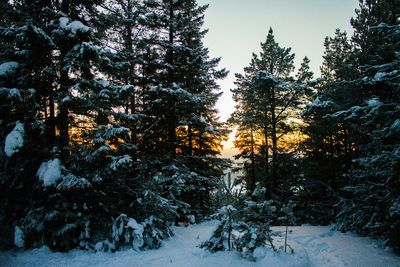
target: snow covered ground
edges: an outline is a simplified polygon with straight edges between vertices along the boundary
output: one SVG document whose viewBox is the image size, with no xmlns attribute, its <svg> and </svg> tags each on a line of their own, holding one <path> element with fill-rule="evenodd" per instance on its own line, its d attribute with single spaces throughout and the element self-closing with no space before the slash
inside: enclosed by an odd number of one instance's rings
<svg viewBox="0 0 400 267">
<path fill-rule="evenodd" d="M 255 262 L 246 261 L 239 256 L 237 252 L 220 252 L 213 254 L 196 247 L 203 241 L 209 238 L 216 226 L 213 221 L 187 227 L 179 227 L 175 228 L 176 235 L 164 243 L 162 248 L 157 250 L 138 252 L 128 249 L 114 253 L 98 253 L 79 251 L 72 251 L 68 253 L 53 253 L 46 247 L 29 251 L 16 251 L 0 252 L 0 266 L 110 266 L 114 267 L 123 266 L 231 266 L 339 266 L 400 266 L 400 257 L 377 247 L 371 240 L 351 234 L 344 234 L 334 231 L 330 231 L 329 227 L 309 226 L 290 227 L 289 243 L 295 250 L 294 254 L 276 253 L 264 250 L 265 256 L 260 258 Z M 275 231 L 283 231 L 284 227 L 274 227 Z"/>
</svg>

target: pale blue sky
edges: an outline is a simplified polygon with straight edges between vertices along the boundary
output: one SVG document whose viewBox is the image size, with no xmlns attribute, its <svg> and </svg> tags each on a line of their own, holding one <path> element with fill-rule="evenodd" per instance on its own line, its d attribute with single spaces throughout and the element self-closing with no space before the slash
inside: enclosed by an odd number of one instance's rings
<svg viewBox="0 0 400 267">
<path fill-rule="evenodd" d="M 234 87 L 234 73 L 242 72 L 244 67 L 249 64 L 252 52 L 260 52 L 260 41 L 264 43 L 269 27 L 273 27 L 275 38 L 280 45 L 286 47 L 291 47 L 296 56 L 295 62 L 297 67 L 305 55 L 311 59 L 310 67 L 318 76 L 324 50 L 323 43 L 325 36 L 332 36 L 337 27 L 352 34 L 350 19 L 355 15 L 354 11 L 358 6 L 358 0 L 225 0 L 197 0 L 200 5 L 210 3 L 205 15 L 205 23 L 204 27 L 210 29 L 204 40 L 205 46 L 209 48 L 211 57 L 222 57 L 220 66 L 230 70 L 229 76 L 224 80 L 219 82 L 224 93 L 218 104 L 221 120 L 225 121 L 234 109 L 234 104 L 229 90 Z"/>
</svg>

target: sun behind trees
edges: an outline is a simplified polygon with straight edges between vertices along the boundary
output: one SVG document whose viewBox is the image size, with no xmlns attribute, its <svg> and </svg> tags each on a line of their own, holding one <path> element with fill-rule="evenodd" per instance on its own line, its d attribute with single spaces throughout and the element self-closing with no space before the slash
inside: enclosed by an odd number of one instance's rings
<svg viewBox="0 0 400 267">
<path fill-rule="evenodd" d="M 232 91 L 237 107 L 227 124 L 219 122 L 215 105 L 221 95 L 217 81 L 227 76 L 227 71 L 218 67 L 220 58 L 211 58 L 202 40 L 207 32 L 202 27 L 207 6 L 199 6 L 195 0 L 72 0 L 34 1 L 1 1 L 0 39 L 0 248 L 10 248 L 12 244 L 25 249 L 47 246 L 54 251 L 66 251 L 76 248 L 95 251 L 115 251 L 125 246 L 138 250 L 159 248 L 164 240 L 174 234 L 171 226 L 200 222 L 217 210 L 220 223 L 210 240 L 201 245 L 211 251 L 236 249 L 247 259 L 256 260 L 263 249 L 287 251 L 286 237 L 284 247 L 276 247 L 270 225 L 333 224 L 342 231 L 354 231 L 362 235 L 384 240 L 383 245 L 400 252 L 400 3 L 396 0 L 360 0 L 360 6 L 351 22 L 355 32 L 351 37 L 339 30 L 326 39 L 320 78 L 314 80 L 307 56 L 296 73 L 292 50 L 278 45 L 271 28 L 259 54 L 255 53 L 242 74 L 236 74 L 236 87 Z M 229 161 L 217 157 L 229 132 L 229 126 L 237 127 L 235 146 L 241 151 L 237 158 L 244 175 L 235 181 L 246 190 L 236 190 L 236 184 L 223 185 L 224 171 L 230 167 Z"/>
<path fill-rule="evenodd" d="M 285 204 L 293 203 L 293 214 L 297 223 L 327 224 L 336 223 L 338 229 L 345 231 L 354 231 L 363 235 L 384 239 L 384 245 L 392 247 L 398 254 L 400 250 L 400 214 L 399 145 L 400 129 L 399 76 L 400 37 L 399 33 L 400 1 L 360 1 L 360 6 L 351 22 L 355 32 L 351 38 L 338 29 L 333 37 L 326 37 L 324 44 L 325 48 L 321 70 L 321 78 L 313 81 L 308 66 L 309 60 L 305 57 L 296 77 L 290 76 L 294 71 L 293 58 L 290 49 L 282 48 L 275 42 L 271 29 L 268 34 L 266 42 L 261 44 L 261 54 L 254 54 L 249 67 L 244 68 L 244 74 L 237 74 L 236 88 L 232 90 L 237 107 L 229 121 L 238 127 L 235 144 L 241 153 L 236 158 L 241 160 L 243 174 L 241 178 L 245 185 L 247 198 L 252 198 L 255 185 L 259 182 L 266 187 L 265 198 L 273 201 L 278 213 Z M 288 150 L 286 146 L 279 146 L 279 141 L 295 131 L 300 131 L 299 146 Z M 300 112 L 303 122 L 294 127 L 289 123 L 299 118 Z"/>
<path fill-rule="evenodd" d="M 294 70 L 294 55 L 289 48 L 281 48 L 274 38 L 272 29 L 270 29 L 265 42 L 261 44 L 261 51 L 259 55 L 254 54 L 249 67 L 244 68 L 244 74 L 236 74 L 236 88 L 232 90 L 234 99 L 237 103 L 236 110 L 231 116 L 230 121 L 233 125 L 238 126 L 235 145 L 242 152 L 236 158 L 242 158 L 246 160 L 243 162 L 245 174 L 244 180 L 249 191 L 254 191 L 256 182 L 261 182 L 267 189 L 265 198 L 271 198 L 275 194 L 284 190 L 284 177 L 281 172 L 288 167 L 281 164 L 290 158 L 293 151 L 299 148 L 288 147 L 285 143 L 279 141 L 284 139 L 289 140 L 289 135 L 293 135 L 299 129 L 299 125 L 294 123 L 300 119 L 301 106 L 304 102 L 306 95 L 311 93 L 306 84 L 312 77 L 313 73 L 309 71 L 308 58 L 304 58 L 302 65 L 296 77 L 290 76 Z"/>
</svg>

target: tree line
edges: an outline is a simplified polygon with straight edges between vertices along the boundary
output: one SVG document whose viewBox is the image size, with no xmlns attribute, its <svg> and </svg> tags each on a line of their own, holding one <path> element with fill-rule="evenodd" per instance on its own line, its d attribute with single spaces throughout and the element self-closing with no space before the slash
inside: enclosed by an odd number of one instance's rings
<svg viewBox="0 0 400 267">
<path fill-rule="evenodd" d="M 400 119 L 400 74 L 399 70 L 400 42 L 400 2 L 391 0 L 360 0 L 355 16 L 350 20 L 355 33 L 350 37 L 338 28 L 333 37 L 325 37 L 324 45 L 325 49 L 320 77 L 316 80 L 309 67 L 309 60 L 306 56 L 295 75 L 294 56 L 291 49 L 282 47 L 276 41 L 271 28 L 265 42 L 261 42 L 261 52 L 253 54 L 249 66 L 244 68 L 244 74 L 236 74 L 236 86 L 232 91 L 237 106 L 229 121 L 237 129 L 235 145 L 241 151 L 236 157 L 240 162 L 243 174 L 237 182 L 244 183 L 248 196 L 254 200 L 254 193 L 259 184 L 265 187 L 265 199 L 274 201 L 274 205 L 279 210 L 291 204 L 296 222 L 327 225 L 333 223 L 342 231 L 351 231 L 383 240 L 383 245 L 392 247 L 396 252 L 400 252 L 400 194 L 400 153 Z M 277 214 L 272 223 L 279 223 Z"/>
<path fill-rule="evenodd" d="M 384 240 L 384 245 L 400 251 L 400 191 L 399 175 L 400 107 L 399 103 L 400 65 L 399 2 L 392 0 L 362 0 L 351 23 L 355 31 L 352 37 L 339 30 L 326 39 L 320 78 L 314 79 L 307 56 L 294 75 L 294 52 L 277 44 L 271 28 L 259 54 L 254 54 L 243 74 L 236 74 L 236 88 L 232 90 L 237 106 L 227 125 L 219 122 L 215 105 L 221 93 L 216 81 L 227 76 L 227 70 L 218 68 L 219 58 L 210 58 L 202 40 L 207 31 L 201 29 L 207 6 L 198 6 L 195 0 L 60 0 L 30 1 L 20 0 L 0 3 L 0 36 L 0 221 L 1 247 L 7 248 L 14 244 L 27 248 L 46 245 L 55 251 L 67 251 L 73 248 L 113 251 L 126 244 L 137 250 L 160 247 L 162 240 L 172 235 L 171 225 L 200 221 L 220 204 L 232 204 L 219 210 L 221 222 L 211 240 L 201 245 L 212 251 L 225 249 L 224 230 L 232 239 L 240 232 L 233 246 L 252 260 L 254 248 L 272 242 L 269 224 L 336 224 L 337 228 Z M 217 157 L 230 127 L 237 127 L 236 144 L 243 174 L 238 182 L 245 186 L 244 194 L 221 196 L 217 189 L 228 162 Z"/>
<path fill-rule="evenodd" d="M 211 210 L 211 192 L 215 188 L 228 163 L 216 157 L 221 149 L 221 142 L 227 139 L 228 128 L 218 120 L 215 104 L 221 94 L 216 81 L 227 76 L 227 70 L 218 68 L 219 58 L 210 58 L 202 40 L 207 31 L 201 29 L 207 6 L 200 6 L 193 0 L 98 0 L 92 1 L 60 0 L 32 1 L 1 1 L 0 36 L 0 166 L 0 195 L 1 247 L 6 248 L 12 245 L 14 234 L 18 235 L 19 245 L 28 248 L 46 245 L 56 251 L 66 251 L 74 248 L 104 250 L 115 250 L 122 245 L 131 244 L 135 249 L 158 248 L 163 240 L 172 234 L 171 225 L 198 221 Z"/>
</svg>

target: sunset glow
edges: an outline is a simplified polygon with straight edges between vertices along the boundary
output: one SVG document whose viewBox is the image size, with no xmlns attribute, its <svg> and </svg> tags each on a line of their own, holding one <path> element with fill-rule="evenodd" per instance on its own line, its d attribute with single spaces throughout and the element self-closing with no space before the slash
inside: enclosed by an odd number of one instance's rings
<svg viewBox="0 0 400 267">
<path fill-rule="evenodd" d="M 219 81 L 223 94 L 217 104 L 221 121 L 226 121 L 234 110 L 235 104 L 232 99 L 231 89 L 235 87 L 234 83 L 235 79 L 234 74 L 243 72 L 243 68 L 249 64 L 249 60 L 252 53 L 260 50 L 259 43 L 265 40 L 266 33 L 271 26 L 277 34 L 276 37 L 279 43 L 286 47 L 292 47 L 292 51 L 296 54 L 295 63 L 298 68 L 302 58 L 306 56 L 311 59 L 310 66 L 315 78 L 320 74 L 319 68 L 322 62 L 323 48 L 323 39 L 327 36 L 332 35 L 337 27 L 351 33 L 350 19 L 358 5 L 357 0 L 323 1 L 316 0 L 301 2 L 292 0 L 279 2 L 272 4 L 268 1 L 258 0 L 252 0 L 251 5 L 238 0 L 220 0 L 216 1 L 200 0 L 199 5 L 210 4 L 205 17 L 204 28 L 210 29 L 204 40 L 205 45 L 209 48 L 211 57 L 222 57 L 220 65 L 231 71 L 225 80 Z M 224 142 L 223 156 L 230 156 L 238 152 L 233 148 L 234 133 L 230 133 L 228 142 Z M 326 13 L 321 10 L 330 10 L 335 12 Z"/>
</svg>

